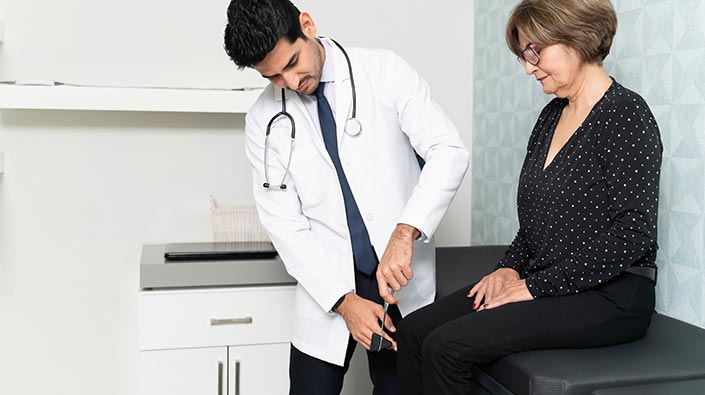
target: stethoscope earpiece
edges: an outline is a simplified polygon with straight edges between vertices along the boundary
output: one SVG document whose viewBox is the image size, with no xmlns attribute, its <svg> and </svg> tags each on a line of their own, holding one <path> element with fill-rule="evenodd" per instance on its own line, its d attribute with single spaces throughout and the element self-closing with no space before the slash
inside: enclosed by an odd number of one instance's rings
<svg viewBox="0 0 705 395">
<path fill-rule="evenodd" d="M 282 110 L 273 117 L 272 117 L 267 125 L 266 130 L 264 148 L 264 163 L 265 181 L 262 186 L 266 189 L 270 189 L 271 186 L 269 181 L 268 164 L 269 137 L 273 123 L 280 117 L 284 117 L 289 120 L 291 127 L 291 141 L 288 161 L 281 181 L 279 185 L 273 185 L 281 190 L 287 190 L 285 182 L 290 170 L 291 159 L 293 155 L 296 125 L 294 119 L 286 110 L 286 104 L 285 89 L 281 88 L 282 106 Z M 362 130 L 362 126 L 356 117 L 356 91 L 352 67 L 350 59 L 344 48 L 335 40 L 331 39 L 334 44 L 339 47 L 341 51 L 345 56 L 349 72 L 351 86 L 352 100 L 352 108 L 351 117 L 346 120 L 344 128 L 344 132 L 349 136 L 354 137 L 358 136 Z"/>
<path fill-rule="evenodd" d="M 287 185 L 286 184 L 282 184 L 277 187 L 282 190 L 286 190 L 287 189 Z M 271 185 L 267 182 L 264 182 L 262 186 L 267 189 L 269 189 Z"/>
</svg>

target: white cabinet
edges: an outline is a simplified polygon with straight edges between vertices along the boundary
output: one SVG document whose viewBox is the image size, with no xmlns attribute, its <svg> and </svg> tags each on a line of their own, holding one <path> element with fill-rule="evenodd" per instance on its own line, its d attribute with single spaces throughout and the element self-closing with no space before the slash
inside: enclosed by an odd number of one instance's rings
<svg viewBox="0 0 705 395">
<path fill-rule="evenodd" d="M 290 344 L 273 344 L 253 346 L 229 347 L 228 395 L 268 394 L 280 394 L 284 395 L 288 393 L 289 385 L 288 369 L 289 363 Z"/>
<path fill-rule="evenodd" d="M 288 343 L 262 345 L 146 351 L 141 351 L 141 394 L 146 395 L 190 395 L 213 394 L 223 395 L 272 394 L 286 394 L 288 390 L 288 365 L 289 347 Z"/>
<path fill-rule="evenodd" d="M 227 381 L 227 365 L 228 359 L 226 346 L 216 348 L 205 348 L 166 350 L 144 351 L 140 352 L 141 372 L 141 394 L 193 395 L 198 394 L 224 394 Z"/>
<path fill-rule="evenodd" d="M 141 395 L 200 395 L 204 394 L 233 395 L 269 395 L 286 394 L 288 390 L 288 366 L 294 286 L 274 286 L 163 291 L 143 291 L 140 296 Z"/>
</svg>

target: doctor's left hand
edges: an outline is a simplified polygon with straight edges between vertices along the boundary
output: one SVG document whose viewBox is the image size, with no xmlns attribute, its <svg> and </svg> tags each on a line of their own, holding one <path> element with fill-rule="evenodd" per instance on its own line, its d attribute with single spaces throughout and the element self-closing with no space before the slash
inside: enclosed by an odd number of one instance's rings
<svg viewBox="0 0 705 395">
<path fill-rule="evenodd" d="M 398 224 L 392 234 L 390 240 L 378 266 L 376 274 L 380 296 L 386 301 L 391 304 L 396 304 L 397 300 L 388 290 L 390 287 L 394 292 L 399 291 L 402 287 L 407 285 L 409 280 L 413 279 L 413 271 L 411 268 L 411 263 L 413 255 L 413 243 L 420 235 L 420 231 L 411 225 L 403 224 Z"/>
<path fill-rule="evenodd" d="M 380 322 L 384 316 L 385 320 L 382 324 L 391 332 L 397 331 L 391 319 L 388 315 L 385 317 L 383 308 L 381 305 L 360 297 L 354 293 L 348 293 L 345 298 L 336 311 L 344 318 L 347 327 L 353 338 L 367 350 L 370 351 L 372 333 L 382 333 L 384 337 L 392 343 L 391 349 L 396 350 L 396 343 L 387 333 L 383 332 Z"/>
</svg>

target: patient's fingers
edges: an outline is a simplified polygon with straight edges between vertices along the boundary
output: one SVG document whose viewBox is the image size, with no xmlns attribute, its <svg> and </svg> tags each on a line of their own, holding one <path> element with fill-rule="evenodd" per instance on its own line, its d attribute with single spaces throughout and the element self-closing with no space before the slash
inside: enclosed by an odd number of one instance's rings
<svg viewBox="0 0 705 395">
<path fill-rule="evenodd" d="M 493 281 L 488 284 L 487 289 L 485 293 L 485 298 L 484 303 L 486 303 L 493 299 L 495 297 L 497 288 L 496 283 L 497 282 Z"/>
<path fill-rule="evenodd" d="M 477 309 L 482 301 L 485 297 L 486 290 L 486 286 L 485 284 L 481 282 L 482 283 L 478 283 L 479 287 L 476 291 L 474 298 L 473 305 L 473 309 Z M 472 297 L 471 293 L 468 293 L 467 297 L 471 298 Z"/>
</svg>

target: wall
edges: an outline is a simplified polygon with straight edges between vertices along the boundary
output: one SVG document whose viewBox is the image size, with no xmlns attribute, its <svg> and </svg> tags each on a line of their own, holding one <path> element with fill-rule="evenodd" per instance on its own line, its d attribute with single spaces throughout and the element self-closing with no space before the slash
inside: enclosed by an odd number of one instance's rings
<svg viewBox="0 0 705 395">
<path fill-rule="evenodd" d="M 698 1 L 663 0 L 655 1 L 613 0 L 620 24 L 611 53 L 605 61 L 605 69 L 625 86 L 640 93 L 649 104 L 659 124 L 664 145 L 659 212 L 659 280 L 657 288 L 657 310 L 705 328 L 705 105 L 705 29 L 700 22 L 705 14 L 705 3 Z M 475 54 L 473 159 L 472 244 L 510 243 L 518 226 L 516 215 L 516 186 L 530 131 L 542 107 L 550 100 L 532 78 L 527 77 L 505 45 L 504 28 L 509 13 L 517 0 L 475 1 L 476 29 Z"/>
<path fill-rule="evenodd" d="M 139 256 L 141 244 L 211 239 L 208 197 L 211 193 L 225 202 L 252 204 L 249 167 L 243 154 L 243 115 L 231 114 L 196 114 L 2 110 L 0 114 L 0 150 L 5 152 L 5 174 L 0 176 L 0 373 L 0 394 L 134 394 L 138 392 L 137 311 Z M 0 80 L 43 78 L 90 84 L 225 87 L 260 84 L 259 76 L 243 75 L 223 56 L 220 37 L 228 1 L 180 2 L 130 0 L 119 2 L 78 0 L 52 1 L 0 0 L 0 18 L 6 21 L 5 43 L 0 44 Z M 367 0 L 352 2 L 297 2 L 302 9 L 311 10 L 322 34 L 334 36 L 344 45 L 389 47 L 401 54 L 427 79 L 438 102 L 448 111 L 469 147 L 471 122 L 473 6 L 469 1 L 446 2 L 444 7 L 429 8 L 425 2 L 396 0 L 381 3 Z M 470 239 L 469 182 L 465 184 L 436 237 L 440 245 L 468 245 Z"/>
</svg>

